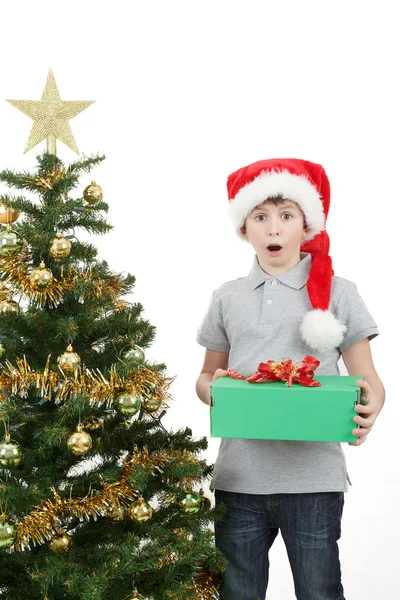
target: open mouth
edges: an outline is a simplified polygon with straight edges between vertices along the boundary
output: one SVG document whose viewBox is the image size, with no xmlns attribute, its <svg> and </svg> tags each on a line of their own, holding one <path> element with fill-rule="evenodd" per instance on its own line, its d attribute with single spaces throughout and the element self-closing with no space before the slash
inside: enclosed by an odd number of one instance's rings
<svg viewBox="0 0 400 600">
<path fill-rule="evenodd" d="M 279 245 L 269 245 L 267 248 L 268 251 L 270 255 L 275 256 L 277 256 L 280 252 L 282 249 L 283 248 Z"/>
</svg>

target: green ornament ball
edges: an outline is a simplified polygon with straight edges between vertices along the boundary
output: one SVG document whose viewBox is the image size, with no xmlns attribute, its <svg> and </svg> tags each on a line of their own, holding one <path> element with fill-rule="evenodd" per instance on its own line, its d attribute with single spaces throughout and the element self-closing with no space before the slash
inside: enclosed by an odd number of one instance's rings
<svg viewBox="0 0 400 600">
<path fill-rule="evenodd" d="M 133 362 L 144 362 L 145 358 L 145 354 L 143 350 L 138 346 L 133 346 L 133 347 L 129 349 L 125 352 L 123 353 L 123 357 L 126 361 Z"/>
<path fill-rule="evenodd" d="M 6 351 L 4 344 L 0 341 L 0 357 L 1 359 L 4 355 Z"/>
<path fill-rule="evenodd" d="M 6 255 L 19 252 L 22 248 L 23 244 L 23 241 L 21 237 L 17 232 L 11 230 L 5 229 L 0 235 L 0 255 Z"/>
<path fill-rule="evenodd" d="M 141 405 L 141 398 L 138 396 L 133 396 L 127 393 L 122 393 L 117 396 L 115 403 L 118 411 L 125 416 L 130 417 L 134 416 L 135 414 L 139 412 Z"/>
<path fill-rule="evenodd" d="M 18 466 L 21 461 L 22 457 L 22 450 L 21 446 L 17 443 L 10 440 L 10 435 L 6 434 L 5 440 L 0 443 L 0 467 L 7 468 L 14 467 Z"/>
<path fill-rule="evenodd" d="M 191 492 L 186 494 L 185 498 L 181 502 L 181 506 L 183 506 L 185 513 L 192 514 L 196 513 L 200 510 L 201 506 L 201 495 L 196 492 Z"/>
<path fill-rule="evenodd" d="M 7 516 L 3 514 L 4 515 L 0 515 L 0 549 L 6 549 L 11 547 L 14 543 L 17 537 L 17 529 L 14 524 L 7 521 Z"/>
</svg>

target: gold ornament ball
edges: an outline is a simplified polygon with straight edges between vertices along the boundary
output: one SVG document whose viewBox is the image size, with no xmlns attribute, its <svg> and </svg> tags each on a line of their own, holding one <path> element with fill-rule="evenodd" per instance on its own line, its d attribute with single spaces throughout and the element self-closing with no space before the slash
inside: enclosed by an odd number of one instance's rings
<svg viewBox="0 0 400 600">
<path fill-rule="evenodd" d="M 3 513 L 4 514 L 0 514 L 0 550 L 3 549 L 10 548 L 14 543 L 17 537 L 17 529 L 15 525 L 7 520 L 7 515 Z"/>
<path fill-rule="evenodd" d="M 6 255 L 19 252 L 23 245 L 23 241 L 21 237 L 17 232 L 13 231 L 9 228 L 8 228 L 0 234 L 0 255 Z"/>
<path fill-rule="evenodd" d="M 152 517 L 153 511 L 152 507 L 146 502 L 142 499 L 138 499 L 129 506 L 128 512 L 129 516 L 133 521 L 140 522 L 145 522 L 149 521 Z"/>
<path fill-rule="evenodd" d="M 1 302 L 0 303 L 0 312 L 5 313 L 14 313 L 19 314 L 19 307 L 18 303 L 12 300 L 5 300 Z"/>
<path fill-rule="evenodd" d="M 69 449 L 76 455 L 82 455 L 88 452 L 92 446 L 92 438 L 87 432 L 83 431 L 82 425 L 78 425 L 77 431 L 72 434 L 69 438 L 67 444 Z"/>
<path fill-rule="evenodd" d="M 73 351 L 73 346 L 69 344 L 65 352 L 57 358 L 57 364 L 61 367 L 63 371 L 72 372 L 79 368 L 80 364 L 80 358 L 78 354 Z"/>
<path fill-rule="evenodd" d="M 46 268 L 44 263 L 42 262 L 39 267 L 33 270 L 30 275 L 30 279 L 32 286 L 36 289 L 45 289 L 50 284 L 53 279 L 53 276 L 50 270 Z"/>
<path fill-rule="evenodd" d="M 161 399 L 151 395 L 150 395 L 146 397 L 143 397 L 142 401 L 144 409 L 148 412 L 151 413 L 156 412 L 160 408 L 162 401 Z"/>
<path fill-rule="evenodd" d="M 86 202 L 91 205 L 95 204 L 103 199 L 103 191 L 101 187 L 93 181 L 87 186 L 86 186 L 83 192 L 83 197 Z"/>
<path fill-rule="evenodd" d="M 120 505 L 121 504 L 114 503 L 107 511 L 107 517 L 112 521 L 116 522 L 124 520 L 126 517 L 126 508 Z"/>
<path fill-rule="evenodd" d="M 50 245 L 49 251 L 52 256 L 56 258 L 63 258 L 67 257 L 70 253 L 72 243 L 59 232 L 55 235 L 57 236 L 51 240 Z"/>
<path fill-rule="evenodd" d="M 83 429 L 91 431 L 99 430 L 103 428 L 103 423 L 100 418 L 93 416 L 91 416 L 86 419 L 85 420 L 82 425 Z"/>
<path fill-rule="evenodd" d="M 69 551 L 72 541 L 71 536 L 64 532 L 60 533 L 56 533 L 49 542 L 49 547 L 52 552 L 56 554 L 63 554 Z"/>
<path fill-rule="evenodd" d="M 134 416 L 140 410 L 141 404 L 141 398 L 138 396 L 133 396 L 125 392 L 118 395 L 115 401 L 117 409 L 120 413 L 127 417 Z"/>
<path fill-rule="evenodd" d="M 5 224 L 7 224 L 6 225 L 15 221 L 18 219 L 20 213 L 18 210 L 10 208 L 6 208 L 0 200 L 0 223 Z"/>
<path fill-rule="evenodd" d="M 185 498 L 180 502 L 183 507 L 185 513 L 192 514 L 196 513 L 200 510 L 201 506 L 201 495 L 196 492 L 191 492 L 186 494 Z"/>
<path fill-rule="evenodd" d="M 22 457 L 22 450 L 21 446 L 17 443 L 10 440 L 10 435 L 6 434 L 4 441 L 0 445 L 0 467 L 7 468 L 14 467 L 18 466 L 21 461 Z"/>
</svg>

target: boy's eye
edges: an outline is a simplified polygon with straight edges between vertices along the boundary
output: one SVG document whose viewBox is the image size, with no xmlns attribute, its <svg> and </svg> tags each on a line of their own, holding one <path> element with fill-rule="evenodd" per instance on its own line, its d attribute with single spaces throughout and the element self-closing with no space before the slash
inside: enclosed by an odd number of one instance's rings
<svg viewBox="0 0 400 600">
<path fill-rule="evenodd" d="M 265 219 L 265 215 L 261 214 L 259 214 L 255 216 L 255 220 L 262 221 Z"/>
<path fill-rule="evenodd" d="M 293 217 L 292 216 L 290 213 L 285 213 L 282 215 L 284 218 L 284 220 L 289 220 Z"/>
</svg>

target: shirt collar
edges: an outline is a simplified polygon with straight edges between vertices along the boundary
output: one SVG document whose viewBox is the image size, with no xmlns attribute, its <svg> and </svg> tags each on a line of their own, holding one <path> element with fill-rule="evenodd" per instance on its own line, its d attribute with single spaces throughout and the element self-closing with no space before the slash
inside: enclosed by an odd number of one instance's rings
<svg viewBox="0 0 400 600">
<path fill-rule="evenodd" d="M 252 269 L 247 277 L 252 290 L 253 290 L 272 278 L 278 280 L 285 285 L 295 289 L 300 290 L 307 283 L 312 261 L 310 253 L 300 253 L 301 260 L 294 267 L 282 274 L 277 276 L 272 276 L 263 271 L 260 267 L 257 256 L 255 254 Z"/>
</svg>

